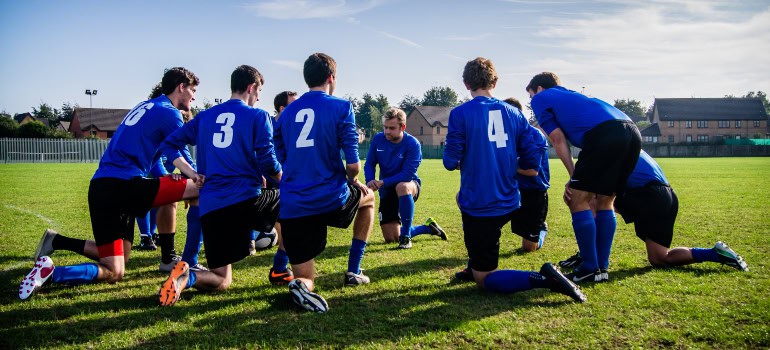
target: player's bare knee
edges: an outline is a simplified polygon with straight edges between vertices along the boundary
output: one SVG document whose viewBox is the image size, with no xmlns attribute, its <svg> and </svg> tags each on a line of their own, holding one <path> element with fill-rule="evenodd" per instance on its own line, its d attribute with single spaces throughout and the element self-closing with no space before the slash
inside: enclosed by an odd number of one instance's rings
<svg viewBox="0 0 770 350">
<path fill-rule="evenodd" d="M 398 196 L 400 197 L 412 193 L 411 188 L 413 186 L 411 182 L 401 182 L 397 184 L 395 188 Z"/>
<path fill-rule="evenodd" d="M 362 196 L 359 202 L 359 210 L 364 209 L 373 208 L 374 206 L 374 191 L 370 191 L 366 194 L 362 195 Z"/>
</svg>

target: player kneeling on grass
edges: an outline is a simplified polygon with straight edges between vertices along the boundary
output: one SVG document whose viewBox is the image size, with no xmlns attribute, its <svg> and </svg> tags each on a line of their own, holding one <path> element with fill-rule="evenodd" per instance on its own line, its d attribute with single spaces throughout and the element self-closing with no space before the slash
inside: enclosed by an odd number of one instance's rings
<svg viewBox="0 0 770 350">
<path fill-rule="evenodd" d="M 129 112 L 120 124 L 100 161 L 99 166 L 90 182 L 88 194 L 89 209 L 94 237 L 94 241 L 69 238 L 50 230 L 45 231 L 35 251 L 35 266 L 20 284 L 18 295 L 21 299 L 27 299 L 46 282 L 77 284 L 100 282 L 114 283 L 123 279 L 125 272 L 125 265 L 129 258 L 134 235 L 134 221 L 136 217 L 145 215 L 151 208 L 198 197 L 199 178 L 182 179 L 180 175 L 173 175 L 152 179 L 147 177 L 152 166 L 158 161 L 157 150 L 164 138 L 183 125 L 180 110 L 189 110 L 200 80 L 191 72 L 179 66 L 165 71 L 161 85 L 163 95 L 141 103 Z M 55 267 L 50 255 L 56 250 L 70 250 L 99 262 Z"/>
<path fill-rule="evenodd" d="M 535 169 L 538 165 L 542 154 L 541 150 L 532 140 L 532 128 L 520 111 L 492 96 L 498 78 L 493 64 L 490 60 L 479 57 L 467 63 L 464 69 L 463 80 L 473 99 L 453 109 L 450 113 L 443 163 L 447 170 L 460 170 L 462 174 L 458 202 L 461 210 L 465 245 L 469 256 L 469 263 L 474 279 L 480 288 L 495 292 L 510 293 L 538 288 L 547 288 L 566 295 L 581 303 L 586 300 L 579 287 L 570 281 L 552 263 L 545 263 L 539 272 L 512 270 L 497 270 L 499 257 L 499 245 L 502 227 L 508 222 L 519 207 L 520 197 L 515 177 L 518 169 Z"/>
<path fill-rule="evenodd" d="M 174 159 L 174 165 L 190 178 L 206 176 L 199 201 L 202 227 L 207 261 L 210 271 L 191 271 L 187 262 L 181 261 L 176 264 L 160 290 L 160 304 L 164 306 L 171 305 L 178 301 L 183 290 L 192 287 L 199 289 L 220 291 L 228 288 L 232 281 L 232 264 L 249 256 L 249 244 L 252 230 L 270 231 L 277 219 L 279 198 L 277 189 L 262 189 L 263 174 L 280 181 L 282 168 L 276 159 L 272 139 L 272 127 L 269 114 L 265 111 L 254 107 L 265 79 L 254 67 L 243 65 L 236 68 L 231 77 L 231 99 L 199 113 L 194 119 L 165 140 L 160 150 L 169 159 Z M 185 160 L 179 151 L 187 144 L 197 145 L 198 174 Z"/>
<path fill-rule="evenodd" d="M 407 249 L 412 247 L 412 237 L 423 234 L 431 234 L 447 240 L 446 234 L 433 218 L 428 218 L 426 224 L 421 226 L 412 226 L 415 204 L 421 192 L 421 181 L 417 174 L 417 169 L 421 162 L 421 147 L 417 139 L 405 132 L 406 124 L 406 114 L 400 108 L 390 108 L 384 115 L 384 131 L 375 135 L 372 140 L 364 168 L 366 182 L 368 187 L 373 190 L 378 190 L 380 195 L 379 216 L 380 225 L 386 242 L 398 242 L 398 248 Z M 380 169 L 379 180 L 375 179 L 376 167 L 379 163 Z"/>
<path fill-rule="evenodd" d="M 615 209 L 624 219 L 626 223 L 634 223 L 636 235 L 645 242 L 649 262 L 655 267 L 681 266 L 695 263 L 710 262 L 721 263 L 742 271 L 748 271 L 748 266 L 744 259 L 723 242 L 716 242 L 713 248 L 692 248 L 680 247 L 669 249 L 672 241 L 675 221 L 678 213 L 678 199 L 657 162 L 644 151 L 641 151 L 639 159 L 632 173 L 628 179 L 625 192 L 619 195 L 615 201 Z M 563 267 L 574 267 L 579 265 L 582 260 L 579 253 L 559 263 Z M 602 276 L 603 280 L 607 280 L 609 276 Z"/>
</svg>

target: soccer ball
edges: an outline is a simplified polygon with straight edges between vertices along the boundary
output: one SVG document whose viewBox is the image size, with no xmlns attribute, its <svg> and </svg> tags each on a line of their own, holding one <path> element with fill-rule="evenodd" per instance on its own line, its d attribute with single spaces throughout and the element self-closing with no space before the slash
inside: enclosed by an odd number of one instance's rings
<svg viewBox="0 0 770 350">
<path fill-rule="evenodd" d="M 257 236 L 255 240 L 255 246 L 256 250 L 265 250 L 273 247 L 277 245 L 278 241 L 278 235 L 274 227 L 271 232 L 261 232 L 257 231 Z"/>
</svg>

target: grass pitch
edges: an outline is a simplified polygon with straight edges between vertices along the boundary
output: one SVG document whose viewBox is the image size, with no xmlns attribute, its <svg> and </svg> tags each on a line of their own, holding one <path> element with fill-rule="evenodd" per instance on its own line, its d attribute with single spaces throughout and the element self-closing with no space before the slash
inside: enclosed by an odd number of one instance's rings
<svg viewBox="0 0 770 350">
<path fill-rule="evenodd" d="M 175 307 L 158 308 L 156 293 L 167 274 L 158 272 L 159 252 L 132 251 L 125 280 L 115 285 L 99 284 L 74 287 L 46 286 L 27 302 L 17 300 L 18 283 L 33 265 L 31 256 L 43 230 L 49 226 L 69 236 L 92 239 L 86 195 L 95 164 L 22 164 L 0 165 L 0 349 L 33 348 L 104 348 L 121 349 L 180 348 L 565 348 L 770 348 L 770 281 L 767 262 L 770 255 L 770 158 L 658 159 L 680 198 L 680 209 L 673 246 L 711 247 L 718 240 L 724 240 L 747 260 L 751 271 L 746 274 L 712 262 L 668 269 L 652 269 L 647 262 L 643 243 L 634 236 L 632 225 L 624 225 L 620 219 L 611 260 L 610 283 L 583 285 L 589 302 L 577 305 L 565 296 L 538 290 L 502 296 L 477 290 L 473 284 L 452 282 L 453 273 L 464 266 L 466 254 L 462 239 L 461 220 L 453 198 L 459 186 L 459 173 L 445 171 L 438 160 L 424 160 L 420 170 L 423 191 L 416 205 L 415 224 L 432 215 L 450 235 L 448 243 L 429 236 L 416 237 L 412 250 L 394 250 L 395 244 L 385 244 L 376 224 L 362 265 L 373 283 L 355 288 L 342 288 L 351 234 L 349 230 L 330 229 L 328 249 L 318 258 L 317 291 L 329 301 L 330 311 L 323 315 L 300 312 L 293 308 L 285 287 L 272 287 L 267 280 L 273 249 L 235 264 L 233 285 L 226 293 L 185 292 Z M 519 252 L 520 238 L 505 230 L 502 241 L 500 268 L 538 270 L 542 262 L 562 260 L 577 251 L 568 210 L 561 200 L 562 187 L 568 177 L 558 160 L 551 160 L 552 185 L 548 220 L 550 231 L 543 250 L 527 254 Z M 68 252 L 57 252 L 52 256 L 57 265 L 77 264 L 88 260 Z M 186 210 L 179 208 L 176 248 L 183 249 Z"/>
</svg>

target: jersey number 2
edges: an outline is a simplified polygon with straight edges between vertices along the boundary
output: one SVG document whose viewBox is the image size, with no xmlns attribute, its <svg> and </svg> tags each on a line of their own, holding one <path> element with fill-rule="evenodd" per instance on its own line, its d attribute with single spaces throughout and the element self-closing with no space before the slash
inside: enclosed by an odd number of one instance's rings
<svg viewBox="0 0 770 350">
<path fill-rule="evenodd" d="M 304 123 L 299 136 L 296 142 L 296 148 L 310 147 L 314 147 L 314 140 L 308 138 L 314 123 L 314 110 L 307 108 L 299 111 L 296 116 L 295 122 L 300 123 Z"/>
<path fill-rule="evenodd" d="M 233 129 L 232 127 L 234 123 L 235 117 L 235 113 L 222 113 L 217 117 L 216 122 L 218 124 L 222 124 L 220 128 L 220 132 L 215 132 L 213 135 L 213 145 L 218 148 L 225 148 L 229 146 L 232 142 L 233 136 Z"/>
<path fill-rule="evenodd" d="M 502 118 L 502 112 L 499 110 L 493 110 L 489 112 L 488 133 L 488 137 L 491 142 L 495 142 L 497 148 L 501 148 L 506 147 L 506 141 L 508 140 L 508 136 L 505 132 L 504 126 Z"/>
</svg>

